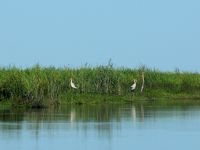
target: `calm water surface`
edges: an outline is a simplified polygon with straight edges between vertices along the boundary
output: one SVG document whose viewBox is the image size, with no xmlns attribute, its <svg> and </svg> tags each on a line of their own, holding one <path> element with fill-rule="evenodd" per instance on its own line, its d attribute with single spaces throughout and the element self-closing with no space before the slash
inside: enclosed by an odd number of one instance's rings
<svg viewBox="0 0 200 150">
<path fill-rule="evenodd" d="M 82 105 L 78 106 L 67 105 L 57 109 L 53 109 L 21 111 L 17 110 L 7 111 L 0 113 L 0 145 L 1 149 L 10 150 L 42 150 L 46 149 L 51 150 L 59 149 L 82 150 L 108 150 L 137 149 L 168 150 L 189 150 L 187 149 L 196 150 L 200 149 L 200 106 L 183 106 L 163 107 L 155 106 L 157 107 L 138 105 L 136 106 L 131 104 L 125 105 L 113 104 L 115 105 L 94 105 L 86 106 Z"/>
</svg>

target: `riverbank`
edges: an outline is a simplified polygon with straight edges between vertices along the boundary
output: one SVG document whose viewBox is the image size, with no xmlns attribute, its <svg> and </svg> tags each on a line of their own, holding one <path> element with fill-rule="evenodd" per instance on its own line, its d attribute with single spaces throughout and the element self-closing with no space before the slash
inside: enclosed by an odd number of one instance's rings
<svg viewBox="0 0 200 150">
<path fill-rule="evenodd" d="M 89 105 L 108 104 L 120 104 L 144 102 L 146 99 L 143 97 L 137 97 L 132 95 L 126 96 L 120 96 L 105 94 L 91 94 L 81 93 L 69 92 L 65 92 L 67 93 L 60 94 L 57 99 L 51 99 L 47 98 L 47 97 L 42 100 L 37 101 L 35 100 L 31 101 L 27 101 L 19 99 L 7 99 L 0 101 L 0 110 L 4 110 L 14 108 L 42 108 L 57 107 L 65 105 Z"/>
<path fill-rule="evenodd" d="M 41 101 L 25 102 L 23 101 L 25 100 L 19 100 L 17 101 L 13 99 L 9 99 L 0 101 L 0 112 L 8 111 L 14 109 L 26 110 L 29 109 L 53 108 L 61 107 L 69 105 L 116 105 L 133 104 L 137 106 L 143 105 L 143 106 L 147 105 L 153 107 L 161 106 L 165 107 L 172 106 L 200 106 L 200 97 L 199 95 L 193 96 L 195 95 L 173 95 L 162 97 L 153 97 L 135 96 L 131 95 L 123 96 L 92 94 L 84 94 L 69 92 L 71 93 L 67 93 L 59 95 L 58 99 L 54 100 L 48 99 L 46 98 Z"/>
<path fill-rule="evenodd" d="M 26 105 L 37 108 L 41 107 L 45 107 L 49 105 L 58 105 L 64 103 L 73 103 L 80 104 L 93 103 L 108 102 L 112 103 L 119 102 L 125 102 L 146 100 L 165 99 L 200 99 L 200 74 L 196 73 L 182 72 L 178 70 L 174 72 L 162 72 L 158 70 L 142 67 L 134 69 L 124 68 L 114 68 L 110 62 L 107 66 L 89 67 L 84 67 L 75 69 L 71 68 L 40 67 L 39 65 L 29 68 L 24 69 L 12 67 L 8 68 L 0 68 L 0 101 L 9 101 L 13 105 Z M 130 87 L 133 83 L 134 78 L 137 80 L 137 85 L 134 94 L 130 91 Z M 73 80 L 78 89 L 72 89 L 70 86 L 70 78 L 73 78 Z M 141 92 L 143 81 L 142 75 L 144 72 L 144 89 L 142 93 Z"/>
</svg>

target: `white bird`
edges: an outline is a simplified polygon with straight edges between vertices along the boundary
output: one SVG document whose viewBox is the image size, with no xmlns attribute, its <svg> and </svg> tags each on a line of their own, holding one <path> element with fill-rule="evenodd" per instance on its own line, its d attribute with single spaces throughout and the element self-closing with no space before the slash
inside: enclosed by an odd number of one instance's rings
<svg viewBox="0 0 200 150">
<path fill-rule="evenodd" d="M 71 77 L 70 79 L 70 85 L 73 89 L 77 89 L 77 88 L 73 82 Z"/>
<path fill-rule="evenodd" d="M 131 91 L 133 91 L 133 93 L 136 88 L 136 82 L 138 81 L 134 79 L 134 82 L 132 86 L 131 84 Z"/>
</svg>

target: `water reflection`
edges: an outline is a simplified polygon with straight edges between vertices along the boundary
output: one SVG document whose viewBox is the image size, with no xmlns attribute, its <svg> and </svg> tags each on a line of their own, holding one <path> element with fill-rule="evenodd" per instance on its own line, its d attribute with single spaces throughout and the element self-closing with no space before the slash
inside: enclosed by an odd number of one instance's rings
<svg viewBox="0 0 200 150">
<path fill-rule="evenodd" d="M 172 107 L 152 107 L 140 105 L 121 105 L 117 104 L 113 105 L 103 104 L 105 105 L 69 105 L 63 106 L 59 108 L 50 109 L 34 110 L 25 111 L 25 112 L 18 110 L 13 110 L 0 113 L 0 130 L 6 130 L 6 129 L 10 130 L 14 130 L 21 129 L 20 125 L 23 123 L 28 123 L 28 127 L 31 129 L 37 130 L 42 127 L 53 128 L 55 124 L 53 123 L 64 123 L 68 124 L 81 123 L 87 122 L 94 124 L 94 126 L 100 129 L 102 126 L 102 130 L 109 129 L 108 125 L 112 124 L 112 122 L 117 122 L 119 123 L 123 121 L 127 121 L 131 120 L 134 122 L 144 122 L 147 118 L 170 117 L 177 116 L 186 117 L 191 115 L 191 112 L 194 116 L 196 112 L 200 112 L 194 110 L 199 110 L 199 106 L 193 107 L 181 107 L 176 106 Z M 95 125 L 96 122 L 99 125 Z M 48 126 L 45 125 L 48 124 Z"/>
<path fill-rule="evenodd" d="M 32 140 L 38 142 L 43 138 L 47 138 L 49 143 L 52 139 L 61 138 L 69 138 L 80 139 L 84 141 L 84 142 L 91 141 L 91 137 L 102 141 L 106 140 L 108 145 L 112 145 L 113 139 L 118 138 L 122 138 L 124 133 L 129 134 L 131 133 L 133 137 L 137 135 L 138 131 L 153 129 L 165 129 L 174 128 L 174 125 L 180 125 L 184 124 L 190 132 L 195 126 L 190 127 L 186 126 L 188 122 L 187 120 L 191 119 L 190 121 L 196 117 L 198 120 L 200 117 L 200 106 L 184 106 L 162 107 L 156 107 L 149 105 L 137 105 L 129 104 L 123 105 L 117 104 L 113 105 L 105 104 L 100 105 L 68 105 L 53 109 L 33 110 L 24 111 L 20 110 L 13 110 L 0 113 L 0 145 L 2 141 L 11 140 L 17 141 L 23 140 L 28 136 Z M 195 120 L 195 124 L 200 126 L 200 122 L 196 121 Z M 196 130 L 200 131 L 200 128 L 196 127 Z M 176 128 L 174 129 L 178 130 L 181 128 Z"/>
</svg>

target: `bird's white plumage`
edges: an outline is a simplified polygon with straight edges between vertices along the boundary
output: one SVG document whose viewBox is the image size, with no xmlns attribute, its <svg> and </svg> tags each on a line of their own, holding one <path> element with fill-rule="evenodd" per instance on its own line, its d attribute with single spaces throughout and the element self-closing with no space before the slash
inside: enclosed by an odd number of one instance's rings
<svg viewBox="0 0 200 150">
<path fill-rule="evenodd" d="M 70 84 L 72 88 L 77 89 L 77 88 L 73 82 L 71 78 L 70 80 Z"/>
<path fill-rule="evenodd" d="M 133 92 L 136 88 L 136 81 L 135 79 L 133 85 L 131 85 L 131 89 Z"/>
</svg>

